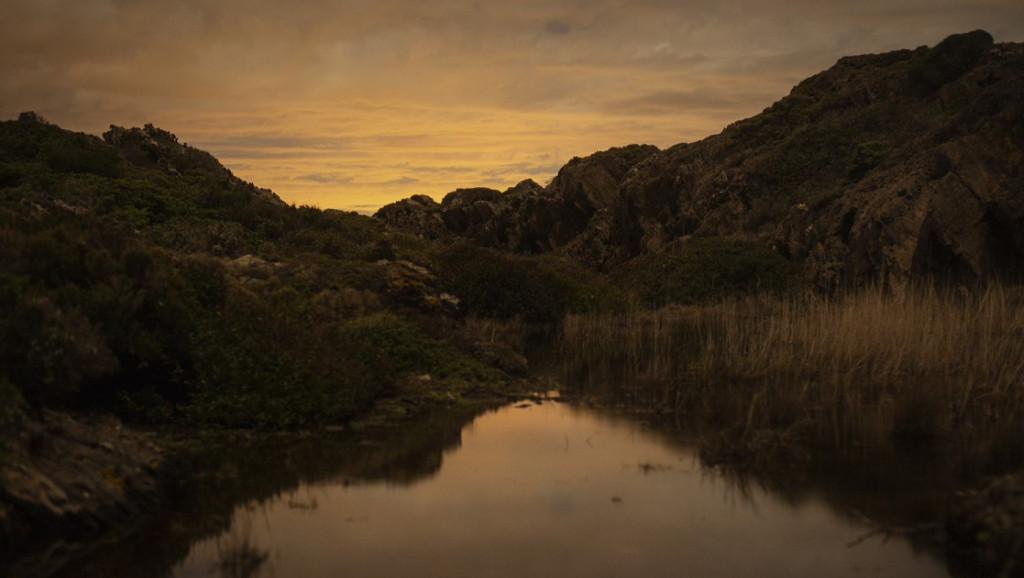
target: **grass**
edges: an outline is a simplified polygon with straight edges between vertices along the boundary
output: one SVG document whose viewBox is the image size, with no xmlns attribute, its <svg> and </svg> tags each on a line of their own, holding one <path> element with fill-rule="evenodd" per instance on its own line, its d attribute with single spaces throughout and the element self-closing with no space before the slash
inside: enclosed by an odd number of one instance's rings
<svg viewBox="0 0 1024 578">
<path fill-rule="evenodd" d="M 845 448 L 897 438 L 983 443 L 989 450 L 1014 445 L 1013 452 L 1024 458 L 1024 435 L 1019 424 L 1024 416 L 1024 291 L 994 286 L 972 295 L 926 289 L 885 290 L 869 289 L 842 297 L 748 298 L 704 306 L 680 307 L 610 318 L 571 316 L 564 323 L 562 345 L 568 357 L 583 365 L 598 359 L 619 367 L 632 381 L 646 409 L 702 416 L 705 423 L 732 427 L 745 434 L 770 429 L 797 432 L 801 438 Z"/>
</svg>

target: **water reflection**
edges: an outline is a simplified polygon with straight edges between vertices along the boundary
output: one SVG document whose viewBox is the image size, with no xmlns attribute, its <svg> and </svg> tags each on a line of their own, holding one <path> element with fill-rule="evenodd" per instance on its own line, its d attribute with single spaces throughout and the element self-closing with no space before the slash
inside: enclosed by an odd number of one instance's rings
<svg viewBox="0 0 1024 578">
<path fill-rule="evenodd" d="M 549 402 L 502 409 L 480 417 L 462 431 L 460 448 L 450 445 L 439 471 L 414 483 L 407 477 L 366 482 L 363 478 L 309 479 L 277 495 L 234 508 L 225 531 L 194 543 L 185 559 L 170 570 L 171 577 L 265 575 L 305 577 L 334 576 L 674 576 L 946 576 L 944 564 L 900 539 L 885 541 L 881 535 L 861 540 L 873 528 L 852 516 L 841 516 L 820 496 L 805 491 L 795 500 L 752 484 L 737 483 L 701 468 L 689 444 L 669 440 L 632 422 Z M 224 568 L 250 570 L 251 574 L 225 574 Z M 225 554 L 238 560 L 224 567 Z"/>
<path fill-rule="evenodd" d="M 252 535 L 251 516 L 239 516 L 237 522 L 233 523 L 231 530 L 216 538 L 216 557 L 210 569 L 221 578 L 259 578 L 270 556 L 270 550 L 262 547 L 255 541 Z"/>
<path fill-rule="evenodd" d="M 80 556 L 52 578 L 147 578 L 176 576 L 219 576 L 236 569 L 249 572 L 249 576 L 292 576 L 287 572 L 276 572 L 273 544 L 253 529 L 265 526 L 264 513 L 275 507 L 312 515 L 320 509 L 315 488 L 330 486 L 344 487 L 381 482 L 396 488 L 430 479 L 440 471 L 444 453 L 457 449 L 461 443 L 463 427 L 475 418 L 476 411 L 452 410 L 446 413 L 435 413 L 397 427 L 300 438 L 291 436 L 252 443 L 246 439 L 205 440 L 203 454 L 193 455 L 176 467 L 195 474 L 185 485 L 170 490 L 165 507 L 139 532 L 113 543 L 87 545 L 90 555 Z M 49 552 L 26 552 L 20 566 L 29 568 L 42 567 Z M 202 562 L 184 575 L 179 567 L 183 561 L 201 558 Z"/>
</svg>

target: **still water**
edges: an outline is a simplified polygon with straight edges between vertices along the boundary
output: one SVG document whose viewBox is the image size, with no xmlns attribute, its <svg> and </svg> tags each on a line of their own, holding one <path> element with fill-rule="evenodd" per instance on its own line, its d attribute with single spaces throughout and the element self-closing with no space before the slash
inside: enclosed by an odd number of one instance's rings
<svg viewBox="0 0 1024 578">
<path fill-rule="evenodd" d="M 874 528 L 810 493 L 796 500 L 752 486 L 742 485 L 700 465 L 693 446 L 651 431 L 636 422 L 550 401 L 506 407 L 477 417 L 461 431 L 461 441 L 448 446 L 436 471 L 414 479 L 363 481 L 349 477 L 303 482 L 273 497 L 235 506 L 223 533 L 196 541 L 165 575 L 183 578 L 215 576 L 301 578 L 348 576 L 371 577 L 590 577 L 659 576 L 788 577 L 892 576 L 902 578 L 948 576 L 943 561 L 899 538 L 865 537 Z"/>
</svg>

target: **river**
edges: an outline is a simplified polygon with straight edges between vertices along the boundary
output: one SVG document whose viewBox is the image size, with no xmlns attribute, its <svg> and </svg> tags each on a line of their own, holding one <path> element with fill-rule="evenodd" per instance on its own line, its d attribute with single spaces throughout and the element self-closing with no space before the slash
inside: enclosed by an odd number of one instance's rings
<svg viewBox="0 0 1024 578">
<path fill-rule="evenodd" d="M 929 549 L 913 545 L 902 537 L 871 533 L 877 528 L 831 492 L 770 490 L 701 466 L 694 443 L 631 419 L 555 401 L 513 404 L 478 416 L 440 444 L 426 443 L 436 458 L 414 451 L 415 466 L 388 465 L 374 469 L 346 467 L 340 472 L 305 477 L 214 513 L 209 499 L 183 507 L 164 526 L 77 564 L 70 575 L 89 576 L 247 577 L 310 578 L 345 576 L 372 577 L 585 577 L 662 576 L 793 577 L 890 576 L 903 578 L 949 576 L 945 562 Z M 239 473 L 240 484 L 260 473 Z"/>
</svg>

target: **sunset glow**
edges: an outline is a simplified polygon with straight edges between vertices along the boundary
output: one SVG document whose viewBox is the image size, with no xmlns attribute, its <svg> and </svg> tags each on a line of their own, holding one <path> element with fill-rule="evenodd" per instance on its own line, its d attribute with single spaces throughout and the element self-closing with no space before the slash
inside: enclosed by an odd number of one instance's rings
<svg viewBox="0 0 1024 578">
<path fill-rule="evenodd" d="M 440 197 L 457 187 L 482 186 L 505 189 L 528 177 L 545 184 L 568 159 L 610 147 L 642 142 L 664 147 L 717 133 L 729 123 L 755 114 L 785 95 L 799 80 L 830 67 L 840 56 L 935 44 L 949 34 L 984 27 L 1000 42 L 1024 40 L 1024 4 L 1018 0 L 849 2 L 844 0 L 772 2 L 701 0 L 594 0 L 514 1 L 429 0 L 417 3 L 383 0 L 371 3 L 318 0 L 296 3 L 277 0 L 150 2 L 131 0 L 8 0 L 0 30 L 0 118 L 8 120 L 29 109 L 66 128 L 100 135 L 111 124 L 138 127 L 148 122 L 177 134 L 180 140 L 213 153 L 241 178 L 272 189 L 288 202 L 367 212 L 414 193 Z"/>
</svg>

